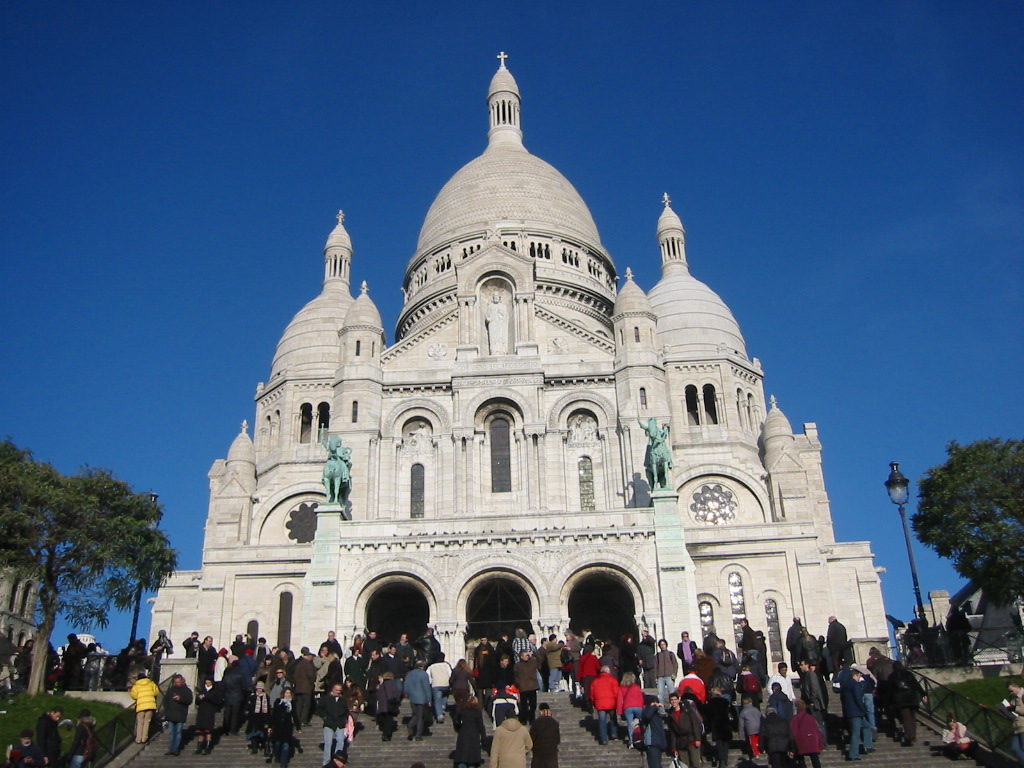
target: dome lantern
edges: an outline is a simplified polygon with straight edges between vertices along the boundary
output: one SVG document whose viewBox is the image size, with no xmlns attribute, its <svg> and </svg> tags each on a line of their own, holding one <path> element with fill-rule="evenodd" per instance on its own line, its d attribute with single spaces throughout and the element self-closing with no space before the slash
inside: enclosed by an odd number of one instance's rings
<svg viewBox="0 0 1024 768">
<path fill-rule="evenodd" d="M 500 144 L 522 146 L 523 134 L 521 129 L 520 116 L 521 99 L 517 83 L 505 65 L 506 54 L 503 50 L 497 57 L 501 64 L 491 81 L 488 94 L 488 105 L 490 117 L 490 127 L 488 135 L 489 146 Z"/>
</svg>

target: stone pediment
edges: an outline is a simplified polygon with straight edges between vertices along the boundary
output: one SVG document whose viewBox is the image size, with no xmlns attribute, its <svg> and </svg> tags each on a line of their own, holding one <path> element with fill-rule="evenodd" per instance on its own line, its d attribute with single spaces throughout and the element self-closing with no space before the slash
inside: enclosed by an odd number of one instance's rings
<svg viewBox="0 0 1024 768">
<path fill-rule="evenodd" d="M 535 305 L 535 316 L 549 326 L 559 334 L 566 334 L 584 342 L 593 347 L 609 354 L 614 354 L 615 350 L 613 341 L 578 325 L 572 321 L 554 312 L 546 306 Z"/>
</svg>

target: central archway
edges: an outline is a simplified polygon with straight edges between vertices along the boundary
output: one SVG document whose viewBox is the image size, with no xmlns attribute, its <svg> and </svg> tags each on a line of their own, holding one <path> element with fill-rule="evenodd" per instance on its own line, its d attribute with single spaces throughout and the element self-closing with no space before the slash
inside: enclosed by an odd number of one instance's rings
<svg viewBox="0 0 1024 768">
<path fill-rule="evenodd" d="M 466 612 L 467 628 L 467 638 L 477 639 L 481 637 L 496 638 L 506 631 L 511 637 L 518 628 L 524 629 L 528 634 L 532 632 L 532 604 L 526 589 L 517 581 L 510 577 L 494 576 L 483 581 L 474 588 L 468 599 Z"/>
<path fill-rule="evenodd" d="M 632 593 L 621 580 L 605 573 L 595 573 L 581 577 L 573 587 L 568 599 L 568 607 L 571 629 L 578 634 L 584 629 L 591 629 L 596 639 L 611 639 L 618 641 L 627 632 L 637 637 L 637 626 L 635 622 L 635 605 Z"/>
<path fill-rule="evenodd" d="M 423 635 L 430 618 L 430 610 L 428 602 L 423 593 L 412 584 L 400 581 L 386 584 L 377 589 L 368 600 L 366 611 L 366 629 L 377 631 L 378 637 L 387 642 L 397 642 L 403 632 L 413 639 Z"/>
</svg>

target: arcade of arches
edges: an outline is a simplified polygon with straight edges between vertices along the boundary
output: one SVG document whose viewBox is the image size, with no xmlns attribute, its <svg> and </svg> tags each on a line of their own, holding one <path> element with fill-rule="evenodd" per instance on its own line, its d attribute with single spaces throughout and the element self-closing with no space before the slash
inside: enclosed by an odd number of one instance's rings
<svg viewBox="0 0 1024 768">
<path fill-rule="evenodd" d="M 534 613 L 536 587 L 518 576 L 499 572 L 480 576 L 470 588 L 463 615 L 458 619 L 468 648 L 482 637 L 496 638 L 505 633 L 512 635 L 520 628 L 528 633 L 543 632 Z M 599 637 L 619 638 L 626 633 L 637 633 L 635 598 L 621 579 L 606 571 L 582 574 L 568 591 L 567 609 L 568 625 L 561 628 L 579 632 L 589 628 Z M 430 604 L 422 586 L 400 574 L 390 574 L 377 582 L 365 604 L 365 627 L 375 629 L 383 639 L 396 640 L 404 633 L 414 638 L 423 634 L 427 627 L 437 624 L 438 617 L 432 616 Z M 291 617 L 289 605 L 280 613 L 281 629 L 286 636 Z"/>
</svg>

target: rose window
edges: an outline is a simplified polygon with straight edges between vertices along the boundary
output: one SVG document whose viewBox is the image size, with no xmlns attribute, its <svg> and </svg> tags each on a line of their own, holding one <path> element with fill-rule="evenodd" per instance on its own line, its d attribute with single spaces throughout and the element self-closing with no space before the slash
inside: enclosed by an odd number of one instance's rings
<svg viewBox="0 0 1024 768">
<path fill-rule="evenodd" d="M 699 492 L 693 494 L 693 502 L 690 508 L 698 521 L 713 525 L 722 525 L 734 520 L 737 504 L 732 492 L 718 484 L 711 486 L 702 486 Z"/>
</svg>

